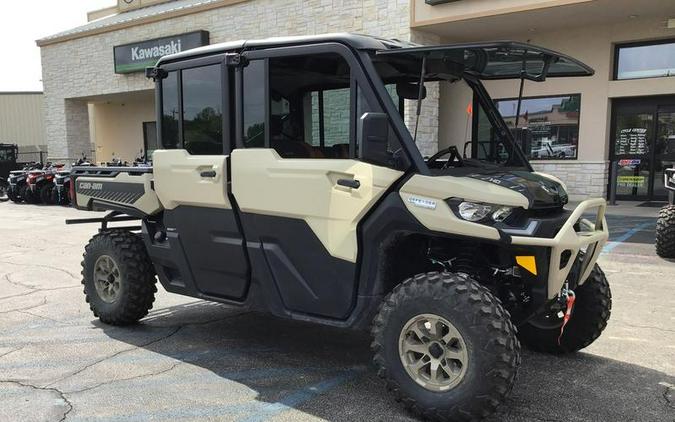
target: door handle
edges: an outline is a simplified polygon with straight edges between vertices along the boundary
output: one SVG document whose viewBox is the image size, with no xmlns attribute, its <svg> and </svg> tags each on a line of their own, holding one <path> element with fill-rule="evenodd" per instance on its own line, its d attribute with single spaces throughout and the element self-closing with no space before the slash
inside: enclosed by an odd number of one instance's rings
<svg viewBox="0 0 675 422">
<path fill-rule="evenodd" d="M 354 189 L 359 189 L 360 185 L 360 181 L 355 179 L 338 179 L 337 181 L 337 185 Z"/>
<path fill-rule="evenodd" d="M 200 174 L 201 177 L 206 178 L 215 178 L 217 174 L 215 170 L 210 170 L 206 171 L 202 171 Z"/>
</svg>

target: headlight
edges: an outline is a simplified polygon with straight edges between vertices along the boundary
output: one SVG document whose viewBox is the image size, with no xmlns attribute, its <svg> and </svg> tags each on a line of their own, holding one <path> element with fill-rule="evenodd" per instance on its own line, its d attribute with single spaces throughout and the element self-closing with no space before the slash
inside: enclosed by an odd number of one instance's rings
<svg viewBox="0 0 675 422">
<path fill-rule="evenodd" d="M 489 214 L 492 209 L 492 206 L 477 203 L 469 202 L 462 202 L 458 208 L 460 216 L 464 219 L 470 221 L 474 222 L 479 221 L 483 219 Z"/>
<path fill-rule="evenodd" d="M 483 220 L 489 215 L 494 222 L 501 222 L 510 216 L 513 211 L 513 207 L 485 204 L 465 201 L 460 203 L 457 209 L 460 217 L 467 221 L 476 222 Z"/>
</svg>

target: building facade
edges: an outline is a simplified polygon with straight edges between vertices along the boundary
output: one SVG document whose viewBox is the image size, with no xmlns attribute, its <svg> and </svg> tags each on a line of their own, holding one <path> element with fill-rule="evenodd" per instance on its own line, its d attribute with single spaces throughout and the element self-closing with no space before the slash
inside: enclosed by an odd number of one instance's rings
<svg viewBox="0 0 675 422">
<path fill-rule="evenodd" d="M 142 66 L 156 59 L 156 55 L 192 46 L 244 39 L 337 32 L 356 32 L 429 44 L 505 39 L 528 42 L 557 50 L 579 59 L 596 69 L 593 77 L 550 79 L 544 83 L 525 81 L 520 115 L 516 117 L 519 81 L 487 82 L 487 86 L 507 123 L 511 125 L 536 169 L 553 174 L 566 181 L 572 198 L 606 195 L 611 181 L 616 182 L 618 195 L 625 199 L 661 199 L 665 194 L 659 177 L 675 151 L 675 76 L 675 19 L 675 2 L 662 0 L 462 0 L 456 1 L 404 0 L 173 0 L 119 0 L 117 6 L 90 13 L 90 23 L 37 41 L 42 52 L 46 131 L 51 159 L 70 159 L 85 154 L 102 163 L 114 157 L 131 161 L 144 149 L 152 149 L 155 123 L 153 84 L 142 75 Z M 418 138 L 419 149 L 426 155 L 451 144 L 462 146 L 479 135 L 481 117 L 468 90 L 449 84 L 431 85 L 424 103 Z M 411 104 L 407 105 L 406 121 L 412 124 L 413 114 Z M 611 162 L 617 162 L 617 174 L 610 174 Z"/>
<path fill-rule="evenodd" d="M 40 160 L 40 151 L 46 158 L 47 142 L 45 138 L 45 128 L 43 116 L 43 92 L 0 92 L 0 143 L 19 145 L 19 161 L 27 161 Z"/>
</svg>

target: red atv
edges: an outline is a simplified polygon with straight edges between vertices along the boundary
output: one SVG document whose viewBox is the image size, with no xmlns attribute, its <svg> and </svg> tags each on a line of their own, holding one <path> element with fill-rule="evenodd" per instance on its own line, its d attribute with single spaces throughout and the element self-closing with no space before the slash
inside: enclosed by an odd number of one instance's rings
<svg viewBox="0 0 675 422">
<path fill-rule="evenodd" d="M 57 164 L 55 165 L 48 163 L 43 170 L 33 170 L 28 172 L 27 183 L 28 187 L 25 194 L 24 200 L 28 203 L 37 204 L 41 203 L 48 204 L 52 204 L 52 191 L 54 187 L 54 179 L 56 174 L 63 166 L 63 164 Z"/>
</svg>

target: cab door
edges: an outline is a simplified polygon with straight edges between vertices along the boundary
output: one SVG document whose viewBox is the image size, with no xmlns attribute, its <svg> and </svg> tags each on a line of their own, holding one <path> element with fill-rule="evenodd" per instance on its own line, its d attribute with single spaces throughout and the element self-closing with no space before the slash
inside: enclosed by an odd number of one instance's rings
<svg viewBox="0 0 675 422">
<path fill-rule="evenodd" d="M 353 305 L 357 288 L 358 224 L 383 195 L 403 174 L 403 170 L 363 162 L 357 159 L 356 116 L 371 108 L 365 91 L 366 83 L 350 51 L 340 44 L 323 44 L 319 47 L 293 47 L 249 53 L 247 66 L 239 70 L 238 143 L 231 157 L 232 194 L 238 205 L 254 273 L 265 271 L 275 283 L 284 306 L 290 311 L 333 318 L 347 318 Z"/>
<path fill-rule="evenodd" d="M 169 241 L 174 252 L 173 267 L 165 271 L 171 287 L 187 293 L 241 301 L 245 298 L 249 284 L 249 267 L 242 234 L 232 207 L 228 190 L 228 164 L 230 149 L 229 92 L 230 69 L 223 63 L 223 56 L 181 62 L 173 66 L 164 66 L 169 75 L 160 82 L 159 92 L 160 114 L 159 136 L 163 149 L 153 152 L 154 186 L 159 199 L 165 209 L 163 219 Z"/>
</svg>

